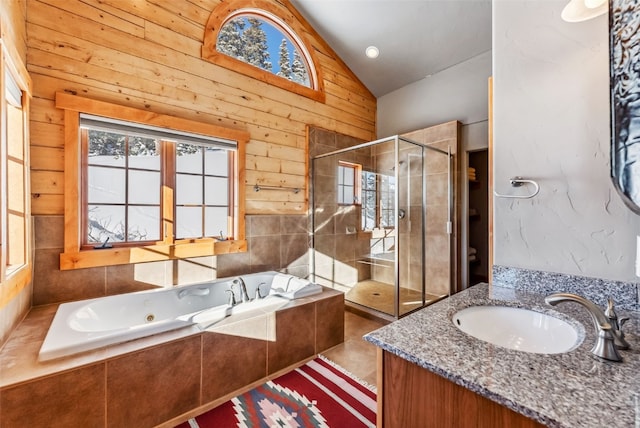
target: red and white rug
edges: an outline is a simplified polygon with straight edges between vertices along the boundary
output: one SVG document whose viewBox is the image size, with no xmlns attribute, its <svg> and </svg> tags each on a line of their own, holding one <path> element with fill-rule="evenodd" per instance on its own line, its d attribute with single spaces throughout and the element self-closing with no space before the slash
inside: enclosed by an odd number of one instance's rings
<svg viewBox="0 0 640 428">
<path fill-rule="evenodd" d="M 339 366 L 323 357 L 319 357 L 298 368 L 232 399 L 209 411 L 178 426 L 177 428 L 335 428 L 376 427 L 376 394 L 374 388 L 359 381 Z"/>
</svg>

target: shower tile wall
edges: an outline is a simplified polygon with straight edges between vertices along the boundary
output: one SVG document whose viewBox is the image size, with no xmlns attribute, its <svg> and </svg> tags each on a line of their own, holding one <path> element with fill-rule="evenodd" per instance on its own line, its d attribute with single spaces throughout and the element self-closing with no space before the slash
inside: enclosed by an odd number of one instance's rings
<svg viewBox="0 0 640 428">
<path fill-rule="evenodd" d="M 425 231 L 426 241 L 425 262 L 426 292 L 436 295 L 443 295 L 448 294 L 451 281 L 455 282 L 458 276 L 459 254 L 460 224 L 461 201 L 454 196 L 459 194 L 460 180 L 460 174 L 457 170 L 457 156 L 454 156 L 452 165 L 453 177 L 454 210 L 452 220 L 454 225 L 454 239 L 450 239 L 446 231 L 447 211 L 447 157 L 426 155 L 425 165 L 427 198 L 426 204 L 427 220 Z M 460 133 L 460 122 L 454 121 L 404 134 L 406 138 L 446 151 L 449 146 L 453 155 L 458 152 Z"/>
<path fill-rule="evenodd" d="M 359 232 L 360 214 L 359 206 L 337 206 L 336 185 L 336 174 L 339 160 L 335 157 L 327 157 L 315 162 L 315 168 L 310 172 L 313 179 L 309 181 L 310 190 L 316 199 L 315 228 L 315 282 L 345 291 L 360 281 L 371 278 L 371 266 L 357 262 L 361 255 L 370 253 L 370 235 Z M 363 143 L 364 141 L 318 128 L 309 127 L 308 131 L 309 151 L 309 164 L 313 166 L 312 158 L 318 155 Z M 371 167 L 371 157 L 369 149 L 343 156 L 340 160 L 362 164 L 366 168 Z"/>
<path fill-rule="evenodd" d="M 234 275 L 271 270 L 275 270 L 303 277 L 309 276 L 309 254 L 308 224 L 306 215 L 248 215 L 245 220 L 248 252 L 178 260 L 59 271 L 59 255 L 63 250 L 64 216 L 35 216 L 35 248 L 33 290 L 33 306 L 102 296 L 189 283 L 207 281 Z"/>
</svg>

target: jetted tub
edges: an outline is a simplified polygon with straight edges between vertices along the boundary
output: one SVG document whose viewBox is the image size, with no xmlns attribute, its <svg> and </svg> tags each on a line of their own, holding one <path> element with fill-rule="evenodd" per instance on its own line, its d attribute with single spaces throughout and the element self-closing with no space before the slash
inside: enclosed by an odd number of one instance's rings
<svg viewBox="0 0 640 428">
<path fill-rule="evenodd" d="M 59 306 L 39 353 L 39 361 L 45 361 L 189 326 L 196 325 L 203 330 L 232 315 L 254 311 L 275 310 L 293 299 L 320 293 L 323 288 L 309 281 L 275 272 L 265 272 L 221 279 L 211 282 L 179 286 L 171 288 L 130 293 L 66 303 Z M 252 300 L 243 302 L 238 277 L 246 284 L 247 296 Z M 231 304 L 232 299 L 239 303 Z"/>
</svg>

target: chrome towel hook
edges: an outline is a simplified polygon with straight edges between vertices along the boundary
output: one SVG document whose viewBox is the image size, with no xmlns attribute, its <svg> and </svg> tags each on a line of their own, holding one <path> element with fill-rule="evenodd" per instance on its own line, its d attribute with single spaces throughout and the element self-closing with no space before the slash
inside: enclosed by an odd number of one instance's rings
<svg viewBox="0 0 640 428">
<path fill-rule="evenodd" d="M 531 194 L 527 195 L 508 195 L 498 194 L 494 189 L 494 196 L 502 198 L 523 199 L 527 199 L 532 198 L 539 193 L 540 188 L 537 182 L 533 180 L 527 179 L 517 176 L 511 178 L 510 181 L 511 186 L 516 187 L 520 187 L 526 184 L 531 184 L 534 186 L 534 190 Z"/>
</svg>

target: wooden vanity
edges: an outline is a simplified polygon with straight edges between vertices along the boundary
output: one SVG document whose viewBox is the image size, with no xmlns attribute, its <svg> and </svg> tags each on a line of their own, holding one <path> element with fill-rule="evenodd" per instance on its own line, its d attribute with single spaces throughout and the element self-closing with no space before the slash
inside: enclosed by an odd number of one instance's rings
<svg viewBox="0 0 640 428">
<path fill-rule="evenodd" d="M 378 428 L 393 428 L 506 428 L 555 427 L 560 428 L 616 426 L 630 428 L 637 427 L 637 399 L 640 395 L 640 313 L 631 309 L 623 312 L 632 319 L 626 326 L 632 350 L 622 351 L 623 363 L 600 361 L 589 352 L 596 337 L 589 314 L 579 305 L 550 306 L 545 303 L 545 295 L 484 284 L 478 284 L 365 335 L 364 339 L 378 347 Z M 454 314 L 470 306 L 505 306 L 528 309 L 559 318 L 573 325 L 581 337 L 577 346 L 565 352 L 544 354 L 509 349 L 480 340 L 461 331 L 452 321 Z M 631 293 L 638 293 L 632 286 Z"/>
<path fill-rule="evenodd" d="M 539 423 L 475 393 L 440 376 L 382 349 L 378 349 L 378 407 L 377 428 L 446 428 L 472 428 L 528 428 L 545 427 Z"/>
</svg>

